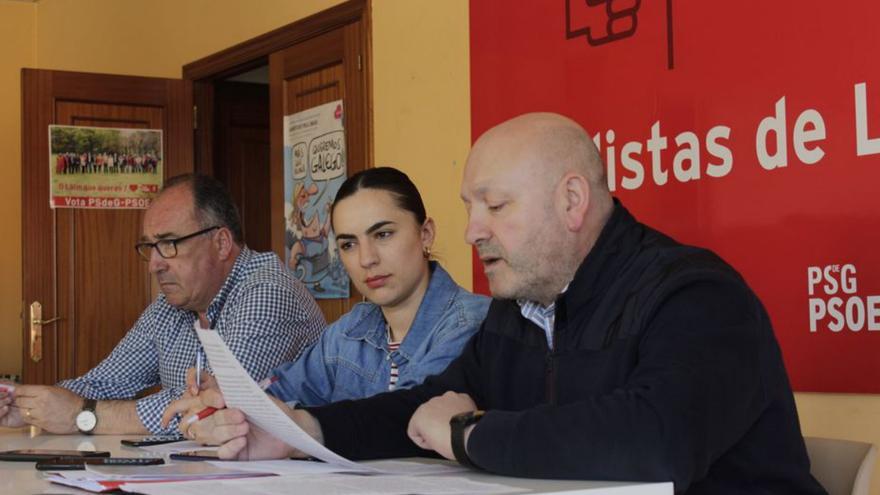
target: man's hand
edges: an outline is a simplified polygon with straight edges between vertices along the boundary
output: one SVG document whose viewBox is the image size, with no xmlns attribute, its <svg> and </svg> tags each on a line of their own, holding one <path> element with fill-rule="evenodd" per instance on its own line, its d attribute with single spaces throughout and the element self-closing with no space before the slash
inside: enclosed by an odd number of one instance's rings
<svg viewBox="0 0 880 495">
<path fill-rule="evenodd" d="M 208 417 L 193 424 L 191 428 L 198 440 L 209 438 L 221 445 L 218 454 L 221 459 L 251 460 L 266 459 L 278 459 L 290 457 L 307 457 L 304 454 L 290 447 L 261 429 L 247 422 L 245 415 L 238 409 L 223 409 Z M 319 442 L 323 444 L 323 435 L 318 421 L 306 411 L 291 409 L 277 399 L 273 398 L 274 402 L 307 433 Z"/>
<path fill-rule="evenodd" d="M 37 426 L 51 433 L 67 434 L 77 432 L 75 421 L 77 415 L 83 407 L 84 399 L 71 391 L 60 387 L 36 385 L 21 385 L 16 387 L 14 405 L 19 408 L 19 414 L 25 423 Z"/>
<path fill-rule="evenodd" d="M 21 427 L 26 424 L 21 416 L 19 408 L 13 405 L 14 399 L 14 392 L 10 392 L 4 388 L 0 388 L 0 427 Z M 14 384 L 7 382 L 0 382 L 1 383 L 12 386 Z"/>
<path fill-rule="evenodd" d="M 196 381 L 196 368 L 192 367 L 187 370 L 187 376 L 186 380 L 188 393 L 193 396 L 199 395 L 200 391 L 211 389 L 219 389 L 219 386 L 216 381 L 215 377 L 206 371 L 202 370 L 200 374 L 200 386 L 197 386 Z"/>
<path fill-rule="evenodd" d="M 245 461 L 250 460 L 273 459 L 284 459 L 295 455 L 296 451 L 258 427 L 247 422 L 244 413 L 237 409 L 226 409 L 217 412 L 213 415 L 193 425 L 193 431 L 197 431 L 199 441 L 208 437 L 222 439 L 219 443 L 218 456 L 222 459 L 229 459 Z M 204 427 L 214 429 L 210 434 L 205 431 L 201 423 L 205 423 Z"/>
<path fill-rule="evenodd" d="M 198 412 L 209 406 L 218 408 L 225 407 L 219 387 L 214 377 L 205 371 L 201 371 L 201 387 L 197 386 L 195 378 L 196 368 L 188 368 L 186 382 L 187 391 L 178 399 L 169 404 L 165 411 L 161 420 L 161 425 L 166 428 L 175 415 L 187 413 L 191 411 Z M 218 406 L 212 405 L 218 401 L 215 397 L 209 397 L 206 399 L 203 392 L 215 392 L 219 397 L 219 403 L 223 404 Z"/>
<path fill-rule="evenodd" d="M 451 445 L 451 436 L 450 419 L 457 414 L 476 410 L 477 406 L 469 395 L 448 391 L 441 396 L 435 397 L 421 405 L 412 416 L 409 423 L 407 433 L 411 440 L 421 448 L 435 451 L 447 459 L 455 460 Z"/>
<path fill-rule="evenodd" d="M 162 417 L 163 425 L 167 427 L 167 422 L 176 414 L 181 414 L 181 418 L 178 424 L 178 429 L 184 437 L 193 439 L 207 445 L 218 445 L 224 441 L 225 437 L 214 437 L 215 421 L 212 415 L 201 420 L 195 419 L 200 412 L 209 406 L 220 411 L 226 407 L 225 401 L 219 389 L 210 389 L 202 392 L 196 397 L 179 399 L 171 404 Z"/>
<path fill-rule="evenodd" d="M 186 433 L 183 427 L 189 416 L 193 416 L 207 407 L 213 407 L 217 409 L 221 409 L 226 407 L 225 401 L 219 388 L 214 388 L 202 391 L 199 395 L 193 396 L 187 392 L 181 398 L 174 401 L 167 407 L 161 420 L 162 426 L 167 427 L 169 423 L 175 415 L 181 415 L 181 420 L 178 427 L 184 435 Z"/>
</svg>

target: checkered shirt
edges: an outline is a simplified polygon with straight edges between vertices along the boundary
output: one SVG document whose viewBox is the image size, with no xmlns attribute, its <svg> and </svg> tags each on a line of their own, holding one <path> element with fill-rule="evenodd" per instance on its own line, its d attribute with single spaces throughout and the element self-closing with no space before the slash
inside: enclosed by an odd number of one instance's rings
<svg viewBox="0 0 880 495">
<path fill-rule="evenodd" d="M 274 253 L 256 253 L 245 247 L 237 258 L 230 274 L 208 308 L 207 317 L 246 370 L 257 380 L 264 378 L 277 365 L 295 359 L 305 347 L 316 341 L 325 326 L 325 321 L 317 305 L 305 287 L 293 278 Z M 134 399 L 140 391 L 161 384 L 161 391 L 136 400 L 136 411 L 144 426 L 154 434 L 166 434 L 176 432 L 178 417 L 166 428 L 161 428 L 160 419 L 167 406 L 185 392 L 186 369 L 195 366 L 196 353 L 201 347 L 193 328 L 198 314 L 171 306 L 161 294 L 144 312 L 107 358 L 80 378 L 62 381 L 57 384 L 83 397 L 101 400 Z"/>
</svg>

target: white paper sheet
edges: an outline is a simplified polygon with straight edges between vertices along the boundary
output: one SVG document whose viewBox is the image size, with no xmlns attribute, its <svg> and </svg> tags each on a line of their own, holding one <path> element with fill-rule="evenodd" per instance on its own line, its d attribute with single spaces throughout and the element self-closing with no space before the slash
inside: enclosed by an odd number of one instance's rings
<svg viewBox="0 0 880 495">
<path fill-rule="evenodd" d="M 117 489 L 114 487 L 110 487 L 103 485 L 97 481 L 86 479 L 74 479 L 66 478 L 60 474 L 50 473 L 45 475 L 45 479 L 53 483 L 80 489 L 95 493 L 99 493 Z"/>
<path fill-rule="evenodd" d="M 300 476 L 354 472 L 349 468 L 322 462 L 299 460 L 273 460 L 269 461 L 242 461 L 238 462 L 222 461 L 206 461 L 209 463 L 221 468 L 269 473 L 288 476 Z M 448 474 L 466 471 L 468 469 L 460 465 L 443 462 L 425 462 L 390 460 L 382 460 L 380 461 L 370 461 L 367 465 L 382 472 L 376 473 L 361 473 L 380 476 L 384 473 L 393 473 L 397 475 L 409 475 L 414 476 Z"/>
<path fill-rule="evenodd" d="M 280 440 L 306 454 L 329 463 L 359 471 L 376 472 L 376 469 L 351 461 L 329 450 L 310 436 L 282 411 L 271 400 L 241 365 L 216 332 L 208 330 L 196 330 L 228 407 L 240 409 L 247 417 L 249 421 Z"/>
<path fill-rule="evenodd" d="M 230 467 L 220 467 L 206 462 L 190 461 L 184 461 L 165 465 L 139 466 L 86 465 L 86 473 L 101 480 L 157 480 L 196 479 L 204 480 L 211 479 L 266 475 L 275 474 L 267 471 L 257 472 L 253 470 L 241 470 Z"/>
<path fill-rule="evenodd" d="M 215 481 L 219 479 L 248 478 L 267 476 L 267 473 L 259 473 L 251 471 L 236 471 L 218 468 L 199 462 L 193 462 L 159 466 L 142 466 L 138 467 L 122 466 L 98 466 L 114 472 L 97 472 L 90 470 L 88 464 L 85 471 L 45 472 L 45 479 L 53 483 L 59 484 L 97 493 L 114 490 L 122 483 L 130 483 L 139 485 L 157 483 L 166 486 L 190 480 L 208 480 Z"/>
<path fill-rule="evenodd" d="M 284 476 L 243 480 L 232 480 L 217 482 L 191 482 L 168 484 L 140 484 L 124 488 L 150 495 L 254 495 L 258 494 L 311 495 L 318 493 L 325 495 L 397 495 L 418 494 L 425 495 L 504 494 L 521 493 L 527 490 L 500 484 L 475 482 L 459 477 L 370 476 L 344 475 L 324 475 L 305 477 L 288 477 Z"/>
<path fill-rule="evenodd" d="M 209 463 L 219 467 L 227 467 L 231 469 L 261 472 L 269 472 L 280 475 L 297 476 L 301 476 L 338 473 L 342 472 L 351 471 L 349 468 L 327 463 L 303 460 L 270 460 L 268 461 L 206 461 Z"/>
<path fill-rule="evenodd" d="M 369 461 L 368 465 L 382 472 L 400 475 L 413 475 L 413 476 L 446 474 L 463 472 L 469 469 L 457 463 L 438 461 L 417 462 L 415 461 L 405 461 L 389 459 L 390 460 Z"/>
</svg>

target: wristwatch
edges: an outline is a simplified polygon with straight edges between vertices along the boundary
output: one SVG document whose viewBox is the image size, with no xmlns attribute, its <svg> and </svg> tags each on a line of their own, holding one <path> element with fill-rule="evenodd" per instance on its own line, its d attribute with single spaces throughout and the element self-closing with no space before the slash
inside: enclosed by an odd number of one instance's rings
<svg viewBox="0 0 880 495">
<path fill-rule="evenodd" d="M 478 468 L 472 461 L 467 453 L 465 441 L 465 433 L 468 427 L 478 422 L 484 415 L 486 411 L 478 410 L 457 414 L 450 419 L 451 437 L 451 444 L 454 456 L 459 463 L 465 466 L 476 469 Z"/>
<path fill-rule="evenodd" d="M 85 400 L 82 410 L 77 414 L 75 422 L 78 430 L 84 434 L 92 434 L 97 426 L 97 416 L 95 410 L 96 410 L 97 400 L 93 399 L 85 399 Z"/>
</svg>

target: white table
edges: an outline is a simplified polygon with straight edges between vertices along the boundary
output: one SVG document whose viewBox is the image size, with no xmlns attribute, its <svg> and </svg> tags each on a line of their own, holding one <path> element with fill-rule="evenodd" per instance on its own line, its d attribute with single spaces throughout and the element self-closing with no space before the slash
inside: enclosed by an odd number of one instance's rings
<svg viewBox="0 0 880 495">
<path fill-rule="evenodd" d="M 36 428 L 9 429 L 0 427 L 0 451 L 19 449 L 50 449 L 110 451 L 113 456 L 136 457 L 151 457 L 156 455 L 144 452 L 139 449 L 122 446 L 120 440 L 126 438 L 133 439 L 141 436 L 99 435 L 92 436 L 78 435 L 55 435 L 43 433 Z M 495 483 L 527 489 L 532 493 L 555 493 L 597 495 L 605 494 L 614 495 L 673 495 L 673 483 L 629 483 L 585 481 L 540 480 L 504 477 L 478 472 L 468 472 L 454 474 L 476 481 Z M 40 473 L 34 469 L 34 463 L 22 462 L 0 462 L 0 494 L 4 495 L 49 493 L 54 494 L 87 493 L 80 490 L 52 484 L 42 479 Z"/>
</svg>

